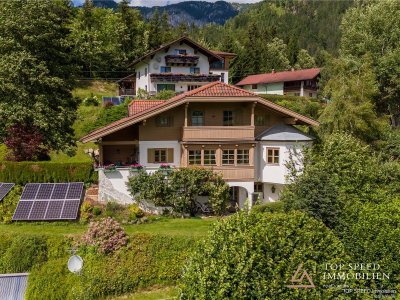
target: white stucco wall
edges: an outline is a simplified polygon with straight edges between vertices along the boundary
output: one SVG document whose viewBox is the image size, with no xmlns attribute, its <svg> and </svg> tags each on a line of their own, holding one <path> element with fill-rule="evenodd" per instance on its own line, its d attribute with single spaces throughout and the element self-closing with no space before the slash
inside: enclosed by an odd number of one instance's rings
<svg viewBox="0 0 400 300">
<path fill-rule="evenodd" d="M 135 66 L 136 74 L 138 74 L 139 71 L 140 73 L 140 78 L 137 77 L 139 76 L 136 76 L 136 93 L 139 88 L 140 88 L 149 92 L 150 90 L 150 84 L 149 67 L 148 63 L 144 62 L 140 63 Z M 147 67 L 147 76 L 144 74 L 146 73 L 145 70 Z M 147 90 L 146 88 L 147 85 Z"/>
<path fill-rule="evenodd" d="M 229 71 L 227 70 L 211 70 L 210 72 L 211 74 L 220 75 L 223 73 L 224 73 L 224 78 L 223 82 L 227 84 L 229 83 Z"/>
<path fill-rule="evenodd" d="M 278 82 L 276 83 L 262 84 L 258 84 L 257 87 L 257 89 L 252 89 L 252 85 L 246 85 L 242 87 L 245 89 L 251 91 L 258 94 L 268 94 L 283 95 L 284 93 L 284 83 L 282 82 Z"/>
<path fill-rule="evenodd" d="M 174 150 L 174 158 L 173 162 L 168 164 L 175 166 L 179 166 L 180 164 L 181 149 L 180 144 L 178 141 L 140 141 L 139 144 L 139 162 L 140 164 L 149 168 L 157 168 L 162 164 L 148 163 L 148 156 L 147 158 L 149 148 L 173 148 Z"/>
<path fill-rule="evenodd" d="M 286 176 L 288 172 L 286 164 L 289 160 L 290 151 L 296 150 L 296 152 L 301 153 L 302 149 L 307 143 L 285 142 L 268 142 L 264 141 L 259 143 L 257 151 L 257 168 L 256 173 L 258 178 L 260 182 L 268 183 L 285 184 L 286 182 L 285 176 Z M 280 152 L 279 159 L 279 164 L 267 164 L 266 158 L 267 156 L 267 148 L 279 148 Z"/>
</svg>

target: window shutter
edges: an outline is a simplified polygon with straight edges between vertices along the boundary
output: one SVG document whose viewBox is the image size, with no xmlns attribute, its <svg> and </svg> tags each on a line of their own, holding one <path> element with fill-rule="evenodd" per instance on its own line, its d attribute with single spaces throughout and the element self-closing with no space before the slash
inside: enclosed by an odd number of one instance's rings
<svg viewBox="0 0 400 300">
<path fill-rule="evenodd" d="M 155 161 L 155 149 L 150 149 L 150 147 L 147 151 L 148 159 L 148 163 L 154 163 Z"/>
<path fill-rule="evenodd" d="M 174 149 L 172 148 L 168 148 L 167 151 L 167 162 L 169 163 L 173 163 L 174 161 Z"/>
</svg>

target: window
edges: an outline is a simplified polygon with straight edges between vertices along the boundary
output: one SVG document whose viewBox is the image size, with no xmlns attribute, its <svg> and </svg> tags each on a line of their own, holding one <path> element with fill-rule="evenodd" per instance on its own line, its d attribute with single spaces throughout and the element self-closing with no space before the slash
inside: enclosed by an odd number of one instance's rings
<svg viewBox="0 0 400 300">
<path fill-rule="evenodd" d="M 233 126 L 233 111 L 223 111 L 223 125 L 226 126 Z"/>
<path fill-rule="evenodd" d="M 256 84 L 252 84 L 252 88 L 253 90 L 258 88 L 258 85 Z"/>
<path fill-rule="evenodd" d="M 210 63 L 210 69 L 224 69 L 224 61 L 215 61 L 217 62 Z"/>
<path fill-rule="evenodd" d="M 190 73 L 193 74 L 200 74 L 200 68 L 198 67 L 191 67 L 190 69 Z"/>
<path fill-rule="evenodd" d="M 309 95 L 309 97 L 313 97 L 313 93 L 310 92 Z"/>
<path fill-rule="evenodd" d="M 202 86 L 198 85 L 188 85 L 188 91 L 191 91 L 200 87 Z"/>
<path fill-rule="evenodd" d="M 264 126 L 265 124 L 265 116 L 263 115 L 255 115 L 255 126 Z"/>
<path fill-rule="evenodd" d="M 147 71 L 148 71 L 146 67 L 145 69 L 145 76 L 147 76 Z"/>
<path fill-rule="evenodd" d="M 201 150 L 189 150 L 189 154 L 188 161 L 189 165 L 201 165 Z"/>
<path fill-rule="evenodd" d="M 238 149 L 237 152 L 237 164 L 240 165 L 248 165 L 249 163 L 249 150 L 247 149 Z"/>
<path fill-rule="evenodd" d="M 232 149 L 228 149 L 230 150 L 223 150 L 222 155 L 222 165 L 234 165 L 235 161 L 235 157 L 234 152 L 236 152 Z"/>
<path fill-rule="evenodd" d="M 157 163 L 166 163 L 167 161 L 167 150 L 165 149 L 155 149 L 154 152 L 154 162 Z"/>
<path fill-rule="evenodd" d="M 160 68 L 160 72 L 163 73 L 171 73 L 171 67 L 161 66 Z"/>
<path fill-rule="evenodd" d="M 216 151 L 214 150 L 204 150 L 204 165 L 216 165 Z"/>
<path fill-rule="evenodd" d="M 175 91 L 175 84 L 157 84 L 157 92 L 159 92 L 163 90 L 168 90 Z"/>
<path fill-rule="evenodd" d="M 173 125 L 173 116 L 159 116 L 157 117 L 156 118 L 156 126 L 159 127 L 172 127 Z"/>
<path fill-rule="evenodd" d="M 254 192 L 257 193 L 262 193 L 263 191 L 263 183 L 261 182 L 255 182 L 254 185 Z"/>
<path fill-rule="evenodd" d="M 192 114 L 192 126 L 203 126 L 204 124 L 204 115 L 203 111 L 193 111 Z"/>
<path fill-rule="evenodd" d="M 300 93 L 294 93 L 295 96 L 300 96 Z"/>
<path fill-rule="evenodd" d="M 225 73 L 221 73 L 221 80 L 220 78 L 221 82 L 225 82 Z"/>
<path fill-rule="evenodd" d="M 186 55 L 187 54 L 187 50 L 185 49 L 175 49 L 175 54 L 180 55 Z"/>
<path fill-rule="evenodd" d="M 279 154 L 280 150 L 277 148 L 267 148 L 267 163 L 270 164 L 279 164 Z"/>
<path fill-rule="evenodd" d="M 145 91 L 149 90 L 147 89 L 147 85 L 145 85 Z"/>
</svg>

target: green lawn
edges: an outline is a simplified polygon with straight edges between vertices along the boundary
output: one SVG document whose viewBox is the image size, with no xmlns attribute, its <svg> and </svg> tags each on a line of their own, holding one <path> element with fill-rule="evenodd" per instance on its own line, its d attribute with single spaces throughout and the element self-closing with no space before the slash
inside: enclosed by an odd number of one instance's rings
<svg viewBox="0 0 400 300">
<path fill-rule="evenodd" d="M 142 291 L 129 295 L 122 296 L 115 298 L 110 298 L 110 300 L 163 300 L 167 300 L 178 299 L 179 291 L 177 288 L 173 287 L 165 287 L 167 288 L 162 288 L 154 289 L 146 291 Z"/>
<path fill-rule="evenodd" d="M 72 92 L 72 93 L 75 97 L 84 98 L 92 95 L 97 96 L 100 101 L 102 96 L 114 96 L 118 95 L 118 86 L 117 84 L 113 82 L 103 81 L 90 81 L 86 82 L 81 82 L 76 86 Z"/>
<path fill-rule="evenodd" d="M 181 219 L 171 219 L 163 218 L 161 220 L 146 224 L 134 225 L 123 225 L 128 234 L 141 233 L 159 234 L 163 235 L 180 236 L 192 236 L 196 237 L 205 236 L 213 223 L 217 220 L 214 218 L 200 219 L 202 218 Z M 15 223 L 9 224 L 0 224 L 0 233 L 17 234 L 25 233 L 26 234 L 35 234 L 62 235 L 75 235 L 84 233 L 86 230 L 88 225 L 82 224 L 75 222 L 52 222 L 48 223 L 40 222 L 23 222 Z"/>
</svg>

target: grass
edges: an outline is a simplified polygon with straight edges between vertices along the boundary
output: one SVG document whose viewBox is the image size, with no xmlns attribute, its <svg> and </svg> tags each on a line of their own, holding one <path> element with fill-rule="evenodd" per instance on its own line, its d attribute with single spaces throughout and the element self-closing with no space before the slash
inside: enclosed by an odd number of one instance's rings
<svg viewBox="0 0 400 300">
<path fill-rule="evenodd" d="M 174 236 L 183 236 L 200 237 L 205 236 L 211 227 L 211 225 L 217 220 L 214 218 L 203 219 L 199 218 L 179 219 L 161 218 L 161 220 L 146 224 L 134 225 L 123 225 L 128 234 L 143 233 L 156 234 Z M 18 223 L 6 224 L 0 224 L 0 234 L 4 233 L 13 234 L 26 234 L 30 235 L 41 234 L 45 234 L 53 236 L 78 235 L 84 233 L 87 229 L 88 225 L 75 222 L 16 222 Z"/>
<path fill-rule="evenodd" d="M 72 92 L 73 96 L 78 97 L 82 99 L 91 95 L 96 96 L 101 100 L 102 96 L 116 96 L 118 91 L 118 86 L 117 84 L 113 82 L 103 81 L 81 81 L 77 86 Z"/>
<path fill-rule="evenodd" d="M 163 300 L 167 300 L 178 299 L 179 292 L 178 288 L 172 287 L 167 287 L 163 288 L 156 288 L 156 289 L 140 291 L 136 293 L 129 295 L 122 296 L 115 298 L 110 298 L 110 300 Z"/>
</svg>

